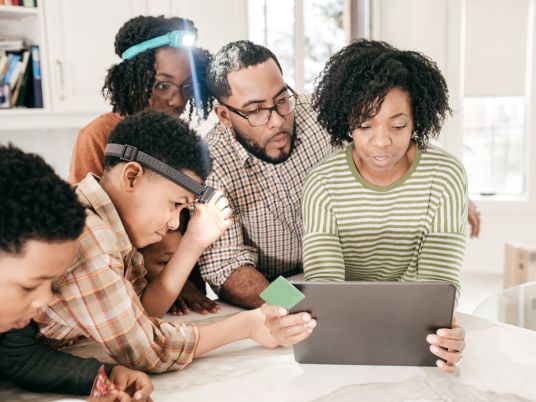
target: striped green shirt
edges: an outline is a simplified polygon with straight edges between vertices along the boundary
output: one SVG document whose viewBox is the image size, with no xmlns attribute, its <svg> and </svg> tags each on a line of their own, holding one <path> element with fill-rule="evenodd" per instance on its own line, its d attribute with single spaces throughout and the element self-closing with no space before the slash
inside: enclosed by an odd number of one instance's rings
<svg viewBox="0 0 536 402">
<path fill-rule="evenodd" d="M 407 281 L 448 281 L 454 285 L 459 296 L 460 281 L 459 277 L 465 249 L 467 213 L 467 190 L 465 170 L 459 161 L 439 148 L 430 145 L 424 153 L 417 149 L 416 156 L 410 168 L 404 176 L 389 186 L 381 187 L 369 183 L 359 174 L 352 157 L 353 143 L 324 160 L 311 171 L 304 186 L 302 209 L 304 222 L 303 259 L 305 279 L 312 280 Z"/>
</svg>

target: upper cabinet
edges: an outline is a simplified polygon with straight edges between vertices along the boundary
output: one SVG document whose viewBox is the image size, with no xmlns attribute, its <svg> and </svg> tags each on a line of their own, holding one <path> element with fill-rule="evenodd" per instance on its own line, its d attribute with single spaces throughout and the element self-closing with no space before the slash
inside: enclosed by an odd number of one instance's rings
<svg viewBox="0 0 536 402">
<path fill-rule="evenodd" d="M 104 0 L 80 1 L 76 0 L 47 0 L 42 2 L 43 6 L 48 47 L 48 74 L 50 85 L 50 95 L 53 111 L 58 112 L 101 112 L 110 109 L 100 92 L 108 69 L 111 65 L 120 61 L 119 57 L 115 55 L 114 48 L 115 35 L 124 22 L 133 17 L 146 12 L 146 1 L 118 0 L 110 1 Z"/>
<path fill-rule="evenodd" d="M 212 0 L 68 0 L 37 0 L 35 8 L 0 5 L 0 38 L 24 38 L 29 45 L 38 45 L 40 50 L 43 108 L 20 108 L 0 109 L 0 131 L 33 129 L 38 130 L 54 128 L 78 128 L 84 125 L 98 114 L 112 109 L 103 97 L 101 91 L 108 69 L 113 64 L 121 61 L 114 51 L 115 34 L 127 20 L 138 15 L 153 15 L 178 16 L 193 19 L 199 29 L 199 45 L 215 52 L 226 42 L 247 37 L 247 13 L 246 0 L 230 0 L 223 2 Z M 223 21 L 218 27 L 218 35 L 210 35 L 218 21 Z"/>
</svg>

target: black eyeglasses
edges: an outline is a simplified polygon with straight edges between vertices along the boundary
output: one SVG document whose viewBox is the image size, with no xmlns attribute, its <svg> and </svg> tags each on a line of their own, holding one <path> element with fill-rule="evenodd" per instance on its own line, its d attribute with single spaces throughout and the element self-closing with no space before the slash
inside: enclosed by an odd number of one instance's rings
<svg viewBox="0 0 536 402">
<path fill-rule="evenodd" d="M 251 112 L 243 112 L 227 104 L 220 101 L 219 103 L 227 107 L 231 111 L 243 118 L 247 120 L 251 127 L 258 127 L 267 124 L 271 117 L 273 111 L 276 111 L 279 115 L 283 117 L 293 112 L 295 109 L 297 101 L 297 93 L 287 85 L 287 91 L 276 98 L 272 107 L 260 107 Z"/>
<path fill-rule="evenodd" d="M 174 97 L 179 93 L 182 99 L 186 101 L 193 97 L 193 85 L 191 81 L 189 81 L 179 86 L 169 82 L 161 82 L 157 81 L 154 86 L 154 90 L 155 94 L 159 99 L 164 100 L 168 100 Z"/>
</svg>

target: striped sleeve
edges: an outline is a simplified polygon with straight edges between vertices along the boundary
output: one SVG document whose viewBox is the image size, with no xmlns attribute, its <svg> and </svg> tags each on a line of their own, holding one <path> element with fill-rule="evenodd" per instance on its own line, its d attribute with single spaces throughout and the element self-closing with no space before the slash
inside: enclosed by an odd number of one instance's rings
<svg viewBox="0 0 536 402">
<path fill-rule="evenodd" d="M 304 225 L 303 250 L 303 263 L 305 280 L 326 280 L 345 281 L 345 269 L 343 252 L 338 233 L 337 220 L 331 208 L 330 196 L 320 177 L 313 173 L 306 181 L 303 192 L 302 210 Z"/>
<path fill-rule="evenodd" d="M 431 229 L 423 241 L 418 260 L 417 275 L 413 280 L 422 281 L 448 281 L 456 287 L 456 301 L 458 300 L 460 289 L 460 273 L 464 257 L 466 241 L 467 217 L 467 182 L 465 172 L 460 163 L 451 159 L 450 163 L 438 175 L 434 186 L 438 186 L 442 189 L 436 213 L 432 222 Z"/>
</svg>

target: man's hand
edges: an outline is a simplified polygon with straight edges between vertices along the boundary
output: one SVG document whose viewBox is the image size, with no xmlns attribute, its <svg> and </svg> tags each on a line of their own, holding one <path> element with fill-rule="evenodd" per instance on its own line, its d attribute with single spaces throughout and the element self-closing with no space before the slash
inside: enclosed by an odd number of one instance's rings
<svg viewBox="0 0 536 402">
<path fill-rule="evenodd" d="M 288 314 L 288 311 L 283 308 L 267 304 L 263 304 L 260 309 L 265 315 L 265 319 L 264 324 L 277 343 L 282 346 L 290 346 L 302 341 L 310 335 L 317 323 L 308 313 L 302 313 Z"/>
<path fill-rule="evenodd" d="M 111 381 L 120 391 L 124 391 L 133 401 L 148 402 L 153 401 L 149 396 L 153 390 L 153 386 L 148 376 L 143 372 L 132 370 L 122 366 L 118 365 L 112 369 L 110 376 Z M 119 400 L 123 402 L 123 399 Z"/>
<path fill-rule="evenodd" d="M 198 313 L 205 315 L 209 313 L 217 313 L 221 306 L 210 299 L 202 292 L 189 280 L 187 280 L 178 298 L 171 308 L 170 312 L 173 315 L 179 316 L 188 314 L 191 310 Z"/>
<path fill-rule="evenodd" d="M 468 204 L 468 220 L 471 227 L 470 237 L 475 238 L 479 236 L 480 231 L 481 217 L 479 209 L 473 201 L 469 199 Z"/>
<path fill-rule="evenodd" d="M 428 335 L 426 339 L 431 346 L 430 347 L 431 352 L 442 359 L 436 361 L 437 366 L 442 370 L 449 373 L 455 372 L 462 359 L 462 352 L 465 348 L 465 333 L 464 329 L 456 324 L 456 317 L 453 317 L 452 329 L 444 328 L 438 329 L 435 334 Z"/>
</svg>

